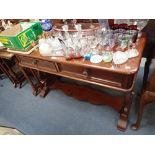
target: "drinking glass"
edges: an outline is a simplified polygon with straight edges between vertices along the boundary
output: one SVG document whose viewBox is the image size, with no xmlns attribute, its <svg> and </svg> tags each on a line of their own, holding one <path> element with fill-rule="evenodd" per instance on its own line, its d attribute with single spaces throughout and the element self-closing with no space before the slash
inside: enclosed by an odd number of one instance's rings
<svg viewBox="0 0 155 155">
<path fill-rule="evenodd" d="M 106 62 L 111 62 L 112 60 L 113 52 L 110 47 L 107 46 L 103 52 L 102 57 L 103 57 L 103 61 Z"/>
<path fill-rule="evenodd" d="M 136 47 L 136 44 L 131 41 L 128 43 L 128 50 L 125 52 L 128 54 L 128 58 L 132 58 L 138 56 L 139 53 Z"/>
<path fill-rule="evenodd" d="M 139 30 L 138 37 L 141 37 L 142 33 L 141 31 L 142 31 L 147 24 L 149 20 L 147 19 L 137 19 L 134 21 L 134 25 L 137 25 L 137 29 Z"/>
<path fill-rule="evenodd" d="M 90 49 L 91 50 L 93 54 L 98 54 L 97 45 L 98 45 L 98 41 L 96 36 L 92 35 L 91 35 L 87 37 L 87 39 Z"/>
<path fill-rule="evenodd" d="M 126 48 L 127 48 L 129 40 L 128 36 L 121 34 L 120 36 L 119 34 L 118 41 L 118 46 L 119 50 L 124 51 L 125 49 Z"/>
<path fill-rule="evenodd" d="M 98 19 L 99 23 L 100 24 L 102 28 L 107 30 L 110 29 L 108 21 L 108 19 Z"/>
</svg>

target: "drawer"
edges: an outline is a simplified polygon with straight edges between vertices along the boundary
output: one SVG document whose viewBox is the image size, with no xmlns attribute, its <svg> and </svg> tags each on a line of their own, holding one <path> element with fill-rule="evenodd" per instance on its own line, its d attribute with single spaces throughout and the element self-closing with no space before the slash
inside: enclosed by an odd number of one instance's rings
<svg viewBox="0 0 155 155">
<path fill-rule="evenodd" d="M 32 68 L 39 69 L 46 72 L 46 71 L 50 72 L 50 71 L 54 72 L 52 71 L 56 72 L 56 70 L 54 62 L 53 62 L 42 60 L 37 59 L 24 56 L 19 56 L 20 62 L 22 64 L 26 67 L 26 66 Z"/>
<path fill-rule="evenodd" d="M 58 64 L 59 71 L 63 74 L 71 74 L 69 75 L 74 76 L 82 77 L 85 78 L 83 77 L 87 78 L 88 76 L 86 68 L 85 68 L 81 66 L 70 65 L 66 64 L 62 64 L 58 63 L 57 66 Z"/>
<path fill-rule="evenodd" d="M 80 66 L 71 65 L 65 64 L 60 64 L 59 62 L 58 66 L 60 70 L 60 73 L 63 74 L 67 75 L 71 77 L 75 77 L 81 79 L 88 80 L 86 81 L 98 83 L 111 86 L 115 86 L 121 88 L 123 88 L 128 87 L 123 82 L 125 78 L 125 75 L 117 74 L 118 73 L 107 72 L 109 71 L 93 68 L 88 68 Z"/>
<path fill-rule="evenodd" d="M 24 56 L 18 56 L 19 59 L 21 64 L 26 65 L 27 67 L 27 65 L 31 67 L 37 67 L 37 60 L 36 60 L 33 58 L 28 57 Z"/>
<path fill-rule="evenodd" d="M 56 72 L 56 70 L 54 62 L 47 61 L 41 60 L 37 60 L 37 64 L 38 68 L 46 72 L 46 71 L 50 71 L 48 72 L 52 71 Z"/>
<path fill-rule="evenodd" d="M 115 73 L 109 72 L 105 70 L 97 69 L 92 69 L 89 71 L 88 69 L 88 73 L 91 79 L 92 80 L 105 84 L 118 87 L 122 87 L 122 75 Z"/>
<path fill-rule="evenodd" d="M 89 73 L 89 69 L 88 71 L 89 77 L 90 75 L 91 80 L 94 80 L 107 85 L 114 86 L 121 88 L 128 89 L 132 86 L 134 77 L 134 74 L 129 75 L 111 72 L 105 70 L 97 69 L 91 69 Z"/>
<path fill-rule="evenodd" d="M 35 65 L 35 61 L 34 63 L 35 59 L 22 56 L 16 56 L 18 57 L 21 64 Z"/>
<path fill-rule="evenodd" d="M 61 73 L 63 72 L 64 74 L 65 72 L 68 73 L 66 72 L 71 73 L 82 75 L 82 74 L 84 70 L 84 68 L 80 66 L 70 65 L 66 64 L 62 64 L 58 63 L 58 66 Z"/>
</svg>

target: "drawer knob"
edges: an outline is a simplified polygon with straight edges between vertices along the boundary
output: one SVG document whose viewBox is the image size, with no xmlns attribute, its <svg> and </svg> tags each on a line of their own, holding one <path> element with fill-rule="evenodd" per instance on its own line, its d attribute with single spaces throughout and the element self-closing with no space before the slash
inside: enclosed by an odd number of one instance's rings
<svg viewBox="0 0 155 155">
<path fill-rule="evenodd" d="M 33 65 L 37 65 L 37 60 L 34 60 L 33 63 Z"/>
<path fill-rule="evenodd" d="M 124 112 L 127 112 L 128 110 L 128 108 L 126 106 L 124 109 Z"/>
<path fill-rule="evenodd" d="M 88 76 L 88 70 L 86 68 L 83 72 L 83 75 Z"/>
</svg>

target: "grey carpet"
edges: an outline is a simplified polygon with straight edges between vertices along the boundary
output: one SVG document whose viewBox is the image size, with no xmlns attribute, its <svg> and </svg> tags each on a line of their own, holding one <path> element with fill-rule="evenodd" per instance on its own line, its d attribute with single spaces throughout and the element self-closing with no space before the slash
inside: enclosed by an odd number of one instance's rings
<svg viewBox="0 0 155 155">
<path fill-rule="evenodd" d="M 73 134 L 78 135 L 89 134 L 96 135 L 100 134 L 107 135 L 112 135 L 137 134 L 155 134 L 155 104 L 151 104 L 146 106 L 143 119 L 141 124 L 141 128 L 137 131 L 132 131 L 129 126 L 136 121 L 136 114 L 135 105 L 138 96 L 135 95 L 130 114 L 128 127 L 126 131 L 124 132 L 117 130 L 116 126 L 119 116 L 118 112 L 115 111 L 112 107 L 106 106 L 101 106 L 93 105 L 87 102 L 80 101 L 73 98 L 65 95 L 61 90 L 54 90 L 50 91 L 46 98 L 34 97 L 31 92 L 31 87 L 27 84 L 21 89 L 18 88 L 14 89 L 12 85 L 8 79 L 4 79 L 1 81 L 0 79 L 0 84 L 3 84 L 3 87 L 0 87 L 0 125 L 6 126 L 10 126 L 16 128 L 25 134 L 32 135 L 39 135 L 41 134 L 45 135 L 64 134 Z M 140 90 L 140 87 L 142 82 L 143 68 L 141 68 L 138 74 L 135 90 L 137 95 Z"/>
</svg>

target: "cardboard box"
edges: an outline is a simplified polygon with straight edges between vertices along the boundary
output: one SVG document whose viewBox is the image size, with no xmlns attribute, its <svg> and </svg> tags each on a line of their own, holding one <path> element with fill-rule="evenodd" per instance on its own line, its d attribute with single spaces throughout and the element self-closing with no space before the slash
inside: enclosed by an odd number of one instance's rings
<svg viewBox="0 0 155 155">
<path fill-rule="evenodd" d="M 38 41 L 39 37 L 39 35 L 41 35 L 43 31 L 42 30 L 41 24 L 38 22 L 22 22 L 18 24 L 9 29 L 7 29 L 1 32 L 0 35 L 0 42 L 6 47 L 13 50 L 26 51 L 28 51 L 29 50 L 31 46 L 30 46 L 32 41 Z"/>
</svg>

